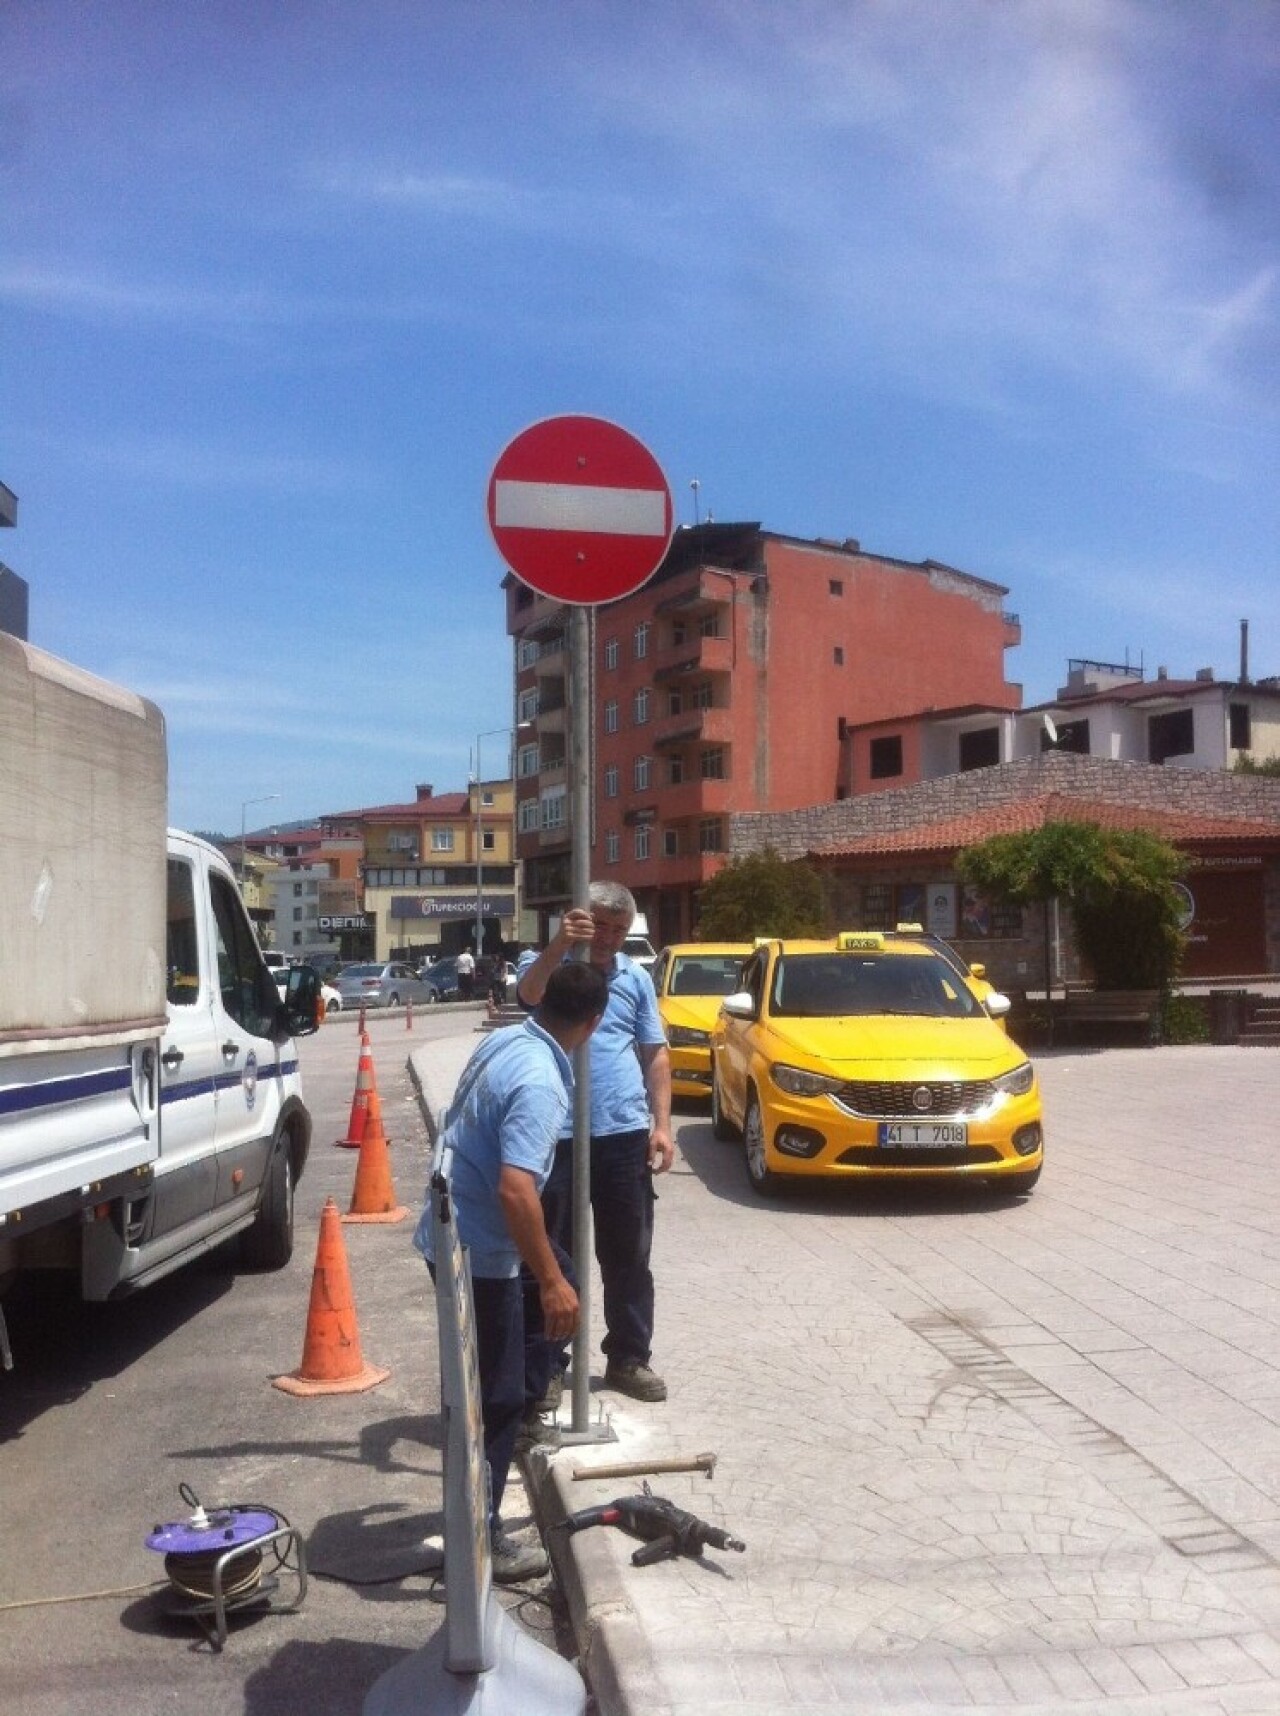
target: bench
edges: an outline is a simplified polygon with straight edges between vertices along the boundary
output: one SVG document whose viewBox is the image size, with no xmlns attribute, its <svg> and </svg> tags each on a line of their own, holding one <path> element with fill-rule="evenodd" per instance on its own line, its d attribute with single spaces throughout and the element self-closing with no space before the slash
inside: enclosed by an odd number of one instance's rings
<svg viewBox="0 0 1280 1716">
<path fill-rule="evenodd" d="M 1052 1012 L 1054 1027 L 1065 1025 L 1073 1028 L 1079 1024 L 1132 1024 L 1144 1026 L 1148 1042 L 1155 1044 L 1160 1041 L 1162 1001 L 1161 991 L 1154 989 L 1122 990 L 1096 990 L 1088 987 L 1067 985 L 1063 997 L 1054 1002 Z"/>
</svg>

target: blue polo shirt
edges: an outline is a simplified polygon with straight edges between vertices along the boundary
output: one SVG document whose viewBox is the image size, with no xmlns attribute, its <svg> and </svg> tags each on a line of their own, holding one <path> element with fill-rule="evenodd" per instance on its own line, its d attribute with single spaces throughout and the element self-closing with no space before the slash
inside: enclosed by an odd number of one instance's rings
<svg viewBox="0 0 1280 1716">
<path fill-rule="evenodd" d="M 636 1051 L 638 1046 L 664 1046 L 666 1040 L 652 980 L 645 969 L 622 953 L 615 954 L 613 968 L 605 973 L 608 984 L 608 1001 L 601 1023 L 589 1041 L 591 1136 L 596 1137 L 648 1129 L 652 1121 L 641 1064 Z M 537 951 L 527 951 L 520 959 L 517 969 L 518 982 L 538 957 Z M 559 1136 L 572 1138 L 572 1107 Z"/>
<path fill-rule="evenodd" d="M 493 1032 L 477 1047 L 463 1072 L 444 1121 L 440 1144 L 454 1151 L 450 1184 L 461 1243 L 468 1249 L 473 1277 L 508 1278 L 518 1274 L 520 1258 L 497 1199 L 500 1168 L 510 1165 L 531 1172 L 540 1192 L 552 1165 L 557 1137 L 572 1109 L 573 1076 L 571 1062 L 559 1044 L 530 1017 L 520 1025 Z M 430 1196 L 412 1241 L 429 1261 L 434 1261 Z"/>
</svg>

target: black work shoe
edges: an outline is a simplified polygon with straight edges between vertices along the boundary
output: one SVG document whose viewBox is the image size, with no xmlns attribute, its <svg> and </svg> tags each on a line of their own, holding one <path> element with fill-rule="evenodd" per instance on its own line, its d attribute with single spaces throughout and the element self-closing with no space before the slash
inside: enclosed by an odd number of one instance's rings
<svg viewBox="0 0 1280 1716">
<path fill-rule="evenodd" d="M 490 1546 L 493 1581 L 498 1584 L 514 1584 L 541 1576 L 547 1572 L 549 1564 L 547 1555 L 541 1544 L 522 1545 L 499 1529 L 491 1532 Z"/>
<path fill-rule="evenodd" d="M 545 1393 L 537 1405 L 537 1411 L 541 1414 L 552 1414 L 558 1410 L 563 1398 L 565 1382 L 564 1373 L 554 1372 L 549 1380 Z"/>
<path fill-rule="evenodd" d="M 552 1420 L 544 1419 L 535 1409 L 529 1409 L 523 1418 L 517 1434 L 514 1451 L 518 1455 L 528 1454 L 536 1447 L 559 1447 L 561 1439 L 558 1425 Z"/>
<path fill-rule="evenodd" d="M 661 1402 L 667 1399 L 667 1387 L 664 1380 L 653 1371 L 648 1365 L 633 1361 L 617 1362 L 610 1361 L 606 1366 L 604 1386 L 644 1402 Z"/>
</svg>

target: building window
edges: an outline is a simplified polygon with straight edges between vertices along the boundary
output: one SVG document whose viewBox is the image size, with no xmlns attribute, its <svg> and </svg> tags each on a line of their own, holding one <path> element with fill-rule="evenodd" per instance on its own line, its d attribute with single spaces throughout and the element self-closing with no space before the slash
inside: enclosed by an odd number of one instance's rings
<svg viewBox="0 0 1280 1716">
<path fill-rule="evenodd" d="M 868 929 L 891 929 L 894 925 L 892 884 L 887 883 L 872 883 L 864 886 L 862 901 L 862 927 Z"/>
<path fill-rule="evenodd" d="M 683 704 L 682 695 L 679 690 L 669 690 L 667 700 L 667 714 L 672 715 L 678 715 L 682 712 Z"/>
<path fill-rule="evenodd" d="M 650 692 L 648 687 L 640 687 L 635 692 L 633 698 L 633 721 L 635 725 L 642 725 L 648 723 L 650 708 Z"/>
<path fill-rule="evenodd" d="M 611 637 L 605 641 L 603 654 L 604 660 L 604 666 L 606 670 L 617 670 L 619 655 L 619 643 L 617 637 Z"/>
<path fill-rule="evenodd" d="M 1232 749 L 1246 751 L 1251 750 L 1251 712 L 1249 704 L 1233 703 L 1229 707 L 1229 742 Z"/>
<path fill-rule="evenodd" d="M 519 692 L 517 714 L 518 720 L 521 724 L 532 721 L 536 718 L 538 711 L 538 692 L 535 686 Z"/>
<path fill-rule="evenodd" d="M 301 922 L 304 914 L 302 906 L 297 906 L 293 908 L 293 922 Z"/>
<path fill-rule="evenodd" d="M 720 628 L 720 620 L 718 612 L 714 611 L 702 616 L 699 621 L 699 636 L 704 639 L 718 637 L 722 635 Z"/>
<path fill-rule="evenodd" d="M 705 710 L 713 707 L 713 686 L 710 680 L 701 683 L 692 688 L 690 695 L 690 707 L 699 710 Z"/>
<path fill-rule="evenodd" d="M 1042 752 L 1054 750 L 1084 755 L 1090 755 L 1090 728 L 1088 719 L 1080 719 L 1076 721 L 1056 724 L 1055 737 L 1051 739 L 1047 730 L 1042 727 L 1040 742 Z"/>
<path fill-rule="evenodd" d="M 679 831 L 673 828 L 669 828 L 663 831 L 663 856 L 670 858 L 678 857 L 680 853 L 680 842 Z"/>
<path fill-rule="evenodd" d="M 611 764 L 605 768 L 603 777 L 604 791 L 605 796 L 609 798 L 617 798 L 619 791 L 619 770 L 617 765 Z"/>
<path fill-rule="evenodd" d="M 884 779 L 902 776 L 903 770 L 902 739 L 900 735 L 871 739 L 869 750 L 871 779 Z M 864 927 L 876 927 L 871 924 Z"/>
<path fill-rule="evenodd" d="M 537 774 L 539 765 L 539 749 L 537 743 L 521 746 L 518 752 L 517 765 L 518 773 L 521 778 L 528 778 Z"/>
<path fill-rule="evenodd" d="M 616 699 L 611 699 L 605 702 L 603 713 L 604 732 L 612 734 L 617 732 L 619 728 L 619 714 L 618 703 Z"/>
<path fill-rule="evenodd" d="M 543 830 L 564 827 L 566 820 L 567 792 L 564 786 L 550 788 L 540 796 L 540 825 Z"/>
<path fill-rule="evenodd" d="M 539 656 L 539 646 L 536 640 L 528 638 L 523 638 L 519 641 L 517 653 L 517 661 L 518 669 L 526 669 L 535 664 Z"/>
<path fill-rule="evenodd" d="M 720 818 L 704 818 L 699 820 L 698 831 L 699 853 L 717 853 L 724 850 L 723 825 Z"/>
<path fill-rule="evenodd" d="M 961 772 L 997 765 L 999 761 L 999 728 L 992 727 L 979 730 L 961 733 L 959 740 L 959 768 Z"/>
<path fill-rule="evenodd" d="M 1152 764 L 1161 764 L 1169 757 L 1191 754 L 1194 750 L 1194 722 L 1192 710 L 1188 708 L 1148 717 L 1148 738 L 1149 760 Z"/>
<path fill-rule="evenodd" d="M 651 767 L 651 758 L 644 755 L 635 757 L 633 764 L 633 789 L 638 792 L 648 790 L 650 785 Z"/>
<path fill-rule="evenodd" d="M 634 857 L 638 860 L 646 860 L 650 857 L 651 835 L 651 824 L 646 822 L 637 825 L 634 830 Z"/>
<path fill-rule="evenodd" d="M 833 661 L 836 666 L 844 666 L 844 650 L 842 646 L 836 645 L 833 650 Z"/>
<path fill-rule="evenodd" d="M 605 835 L 605 861 L 609 864 L 617 864 L 620 859 L 620 836 L 617 830 L 608 830 Z"/>
<path fill-rule="evenodd" d="M 634 655 L 636 659 L 643 659 L 647 654 L 647 645 L 650 626 L 646 620 L 636 626 L 633 639 L 634 649 Z"/>
<path fill-rule="evenodd" d="M 844 588 L 843 581 L 838 579 L 830 579 L 828 587 L 829 589 L 829 594 L 835 597 L 839 597 L 843 595 Z"/>
<path fill-rule="evenodd" d="M 292 945 L 299 948 L 303 942 L 303 935 L 301 931 L 295 930 L 292 934 Z"/>
<path fill-rule="evenodd" d="M 676 648 L 682 647 L 685 643 L 687 638 L 687 625 L 682 619 L 672 622 L 671 635 L 672 646 Z"/>
<path fill-rule="evenodd" d="M 295 882 L 292 886 L 293 898 L 301 898 L 303 893 L 303 886 L 301 882 Z M 392 844 L 389 841 L 389 846 Z"/>
<path fill-rule="evenodd" d="M 699 760 L 701 779 L 724 779 L 726 775 L 726 765 L 724 747 L 710 747 L 701 751 Z"/>
<path fill-rule="evenodd" d="M 432 850 L 436 852 L 452 852 L 454 848 L 454 829 L 450 828 L 438 828 L 432 830 Z"/>
<path fill-rule="evenodd" d="M 528 833 L 536 831 L 540 825 L 539 818 L 539 801 L 533 797 L 522 799 L 519 804 L 518 815 L 518 825 L 520 833 Z"/>
<path fill-rule="evenodd" d="M 683 757 L 677 754 L 672 756 L 668 759 L 668 784 L 675 785 L 682 784 L 685 778 L 685 767 Z"/>
<path fill-rule="evenodd" d="M 496 830 L 489 828 L 482 829 L 482 850 L 485 852 L 492 852 L 496 850 Z"/>
</svg>

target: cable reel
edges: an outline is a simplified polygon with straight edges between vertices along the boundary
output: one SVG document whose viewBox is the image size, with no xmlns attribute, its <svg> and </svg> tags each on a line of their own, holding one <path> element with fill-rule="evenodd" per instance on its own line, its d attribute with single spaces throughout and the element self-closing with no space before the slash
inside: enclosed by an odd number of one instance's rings
<svg viewBox="0 0 1280 1716">
<path fill-rule="evenodd" d="M 188 1484 L 179 1484 L 179 1496 L 193 1510 L 187 1519 L 154 1526 L 145 1539 L 146 1548 L 163 1555 L 173 1612 L 194 1617 L 220 1649 L 227 1639 L 226 1614 L 254 1603 L 269 1605 L 280 1584 L 276 1574 L 281 1568 L 296 1573 L 298 1589 L 292 1602 L 278 1606 L 291 1613 L 301 1608 L 306 1592 L 305 1550 L 301 1536 L 281 1512 L 257 1503 L 229 1504 L 206 1510 Z M 296 1550 L 296 1565 L 288 1559 Z"/>
</svg>

